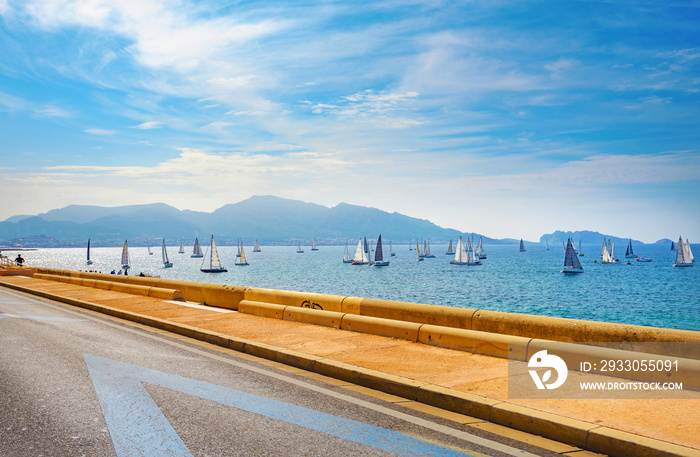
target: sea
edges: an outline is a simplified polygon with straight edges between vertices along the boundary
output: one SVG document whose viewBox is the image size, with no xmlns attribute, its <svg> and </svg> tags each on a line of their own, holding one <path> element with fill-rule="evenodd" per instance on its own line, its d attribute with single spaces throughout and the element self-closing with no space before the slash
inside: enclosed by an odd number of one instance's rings
<svg viewBox="0 0 700 457">
<path fill-rule="evenodd" d="M 149 255 L 147 247 L 130 247 L 131 275 L 143 274 L 171 279 L 380 299 L 507 312 L 700 331 L 700 265 L 688 268 L 672 267 L 676 255 L 669 245 L 656 244 L 635 246 L 635 254 L 651 258 L 652 262 L 640 262 L 617 255 L 620 260 L 618 264 L 600 264 L 600 245 L 582 245 L 580 260 L 585 272 L 581 274 L 563 274 L 564 248 L 530 243 L 522 253 L 517 245 L 485 245 L 487 257 L 480 266 L 458 266 L 449 263 L 453 256 L 445 254 L 447 245 L 433 245 L 430 251 L 436 256 L 419 262 L 415 251 L 404 245 L 393 245 L 394 256 L 387 267 L 359 266 L 342 263 L 345 246 L 321 246 L 313 252 L 310 246 L 302 246 L 304 253 L 297 253 L 297 246 L 261 246 L 261 252 L 253 252 L 252 246 L 244 247 L 249 266 L 235 266 L 236 246 L 217 246 L 221 262 L 228 273 L 201 273 L 202 258 L 191 258 L 192 246 L 185 246 L 185 254 L 178 254 L 178 246 L 168 246 L 168 256 L 174 267 L 164 269 L 160 246 L 152 247 L 153 254 Z M 92 265 L 86 265 L 86 248 L 51 248 L 22 252 L 30 266 L 108 273 L 121 267 L 121 247 L 91 248 Z M 691 245 L 694 253 L 700 253 L 699 245 Z M 350 255 L 354 254 L 355 246 L 350 246 Z"/>
</svg>

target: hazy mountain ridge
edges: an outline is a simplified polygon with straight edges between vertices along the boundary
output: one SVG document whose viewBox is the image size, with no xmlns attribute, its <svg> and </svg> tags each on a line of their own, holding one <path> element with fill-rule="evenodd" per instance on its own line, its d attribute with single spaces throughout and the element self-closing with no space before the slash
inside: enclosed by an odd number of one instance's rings
<svg viewBox="0 0 700 457">
<path fill-rule="evenodd" d="M 155 244 L 162 236 L 170 243 L 183 242 L 190 245 L 197 235 L 204 244 L 212 232 L 220 245 L 232 244 L 241 238 L 249 243 L 256 239 L 262 244 L 284 244 L 309 243 L 315 237 L 320 244 L 343 244 L 347 238 L 352 241 L 364 236 L 375 238 L 381 233 L 384 239 L 400 243 L 406 243 L 417 238 L 430 240 L 434 243 L 445 243 L 463 234 L 456 230 L 442 228 L 426 220 L 413 218 L 397 213 L 390 213 L 377 209 L 342 203 L 331 208 L 316 204 L 270 196 L 255 196 L 238 203 L 225 205 L 211 213 L 180 210 L 162 203 L 114 207 L 107 207 L 72 205 L 35 216 L 10 218 L 0 224 L 0 239 L 9 240 L 26 245 L 50 238 L 62 241 L 66 246 L 84 243 L 90 237 L 95 245 L 119 245 L 125 238 L 133 245 Z M 484 237 L 486 242 L 503 243 L 504 241 Z"/>
<path fill-rule="evenodd" d="M 196 235 L 204 245 L 208 243 L 208 237 L 213 233 L 220 245 L 233 244 L 241 239 L 250 244 L 256 239 L 263 244 L 308 244 L 314 237 L 319 244 L 344 244 L 347 238 L 351 243 L 364 236 L 374 239 L 381 233 L 384 240 L 398 244 L 415 243 L 416 238 L 429 240 L 434 244 L 445 244 L 450 240 L 456 241 L 460 235 L 471 237 L 471 233 L 440 227 L 430 221 L 372 208 L 342 203 L 330 208 L 321 205 L 271 196 L 255 196 L 241 202 L 225 205 L 211 213 L 178 209 L 163 203 L 110 207 L 71 205 L 34 216 L 14 216 L 0 223 L 0 245 L 21 245 L 27 247 L 56 246 L 82 246 L 90 237 L 94 246 L 118 246 L 127 238 L 131 245 L 157 244 L 164 236 L 168 243 L 192 244 Z M 576 242 L 601 244 L 603 238 L 611 238 L 620 246 L 627 243 L 627 239 L 590 231 L 556 231 L 541 236 L 539 242 L 552 244 L 564 242 L 570 237 Z M 496 239 L 484 236 L 485 244 L 511 244 L 520 241 L 513 239 Z M 633 240 L 636 245 L 642 242 Z"/>
</svg>

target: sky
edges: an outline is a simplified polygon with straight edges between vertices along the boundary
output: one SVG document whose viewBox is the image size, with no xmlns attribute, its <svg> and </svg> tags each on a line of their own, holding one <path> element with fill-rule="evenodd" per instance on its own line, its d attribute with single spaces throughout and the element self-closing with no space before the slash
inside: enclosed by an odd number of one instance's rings
<svg viewBox="0 0 700 457">
<path fill-rule="evenodd" d="M 589 230 L 648 242 L 681 236 L 700 243 L 700 1 L 646 1 L 364 1 L 0 0 L 0 221 L 15 215 L 32 215 L 73 204 L 111 206 L 162 202 L 178 208 L 209 212 L 256 195 L 272 195 L 330 206 L 344 202 L 429 220 L 443 227 L 495 237 L 534 240 L 556 230 Z"/>
</svg>

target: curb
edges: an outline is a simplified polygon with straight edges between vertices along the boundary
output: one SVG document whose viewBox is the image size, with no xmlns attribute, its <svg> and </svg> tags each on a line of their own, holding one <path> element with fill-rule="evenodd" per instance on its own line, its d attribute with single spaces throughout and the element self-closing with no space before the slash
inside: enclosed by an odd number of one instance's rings
<svg viewBox="0 0 700 457">
<path fill-rule="evenodd" d="M 639 456 L 686 457 L 691 456 L 700 457 L 700 450 L 637 435 L 550 413 L 544 412 L 502 401 L 479 396 L 374 370 L 253 341 L 141 314 L 37 290 L 14 284 L 0 283 L 1 286 L 141 324 L 258 357 L 274 361 L 308 371 L 316 373 L 458 413 L 486 420 L 504 426 L 614 457 Z"/>
</svg>

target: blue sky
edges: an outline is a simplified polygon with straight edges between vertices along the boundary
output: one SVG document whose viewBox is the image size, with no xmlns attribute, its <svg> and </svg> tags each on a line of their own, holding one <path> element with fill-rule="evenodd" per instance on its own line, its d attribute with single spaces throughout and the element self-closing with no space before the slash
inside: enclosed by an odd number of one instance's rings
<svg viewBox="0 0 700 457">
<path fill-rule="evenodd" d="M 652 242 L 664 237 L 700 239 L 700 2 L 418 1 L 355 2 L 111 0 L 0 0 L 0 191 L 3 195 L 0 220 L 19 214 L 34 214 L 73 204 L 112 206 L 160 201 L 182 209 L 207 211 L 257 195 L 274 195 L 331 206 L 345 202 L 428 219 L 444 227 L 496 237 L 535 239 L 554 230 L 590 230 Z"/>
</svg>

